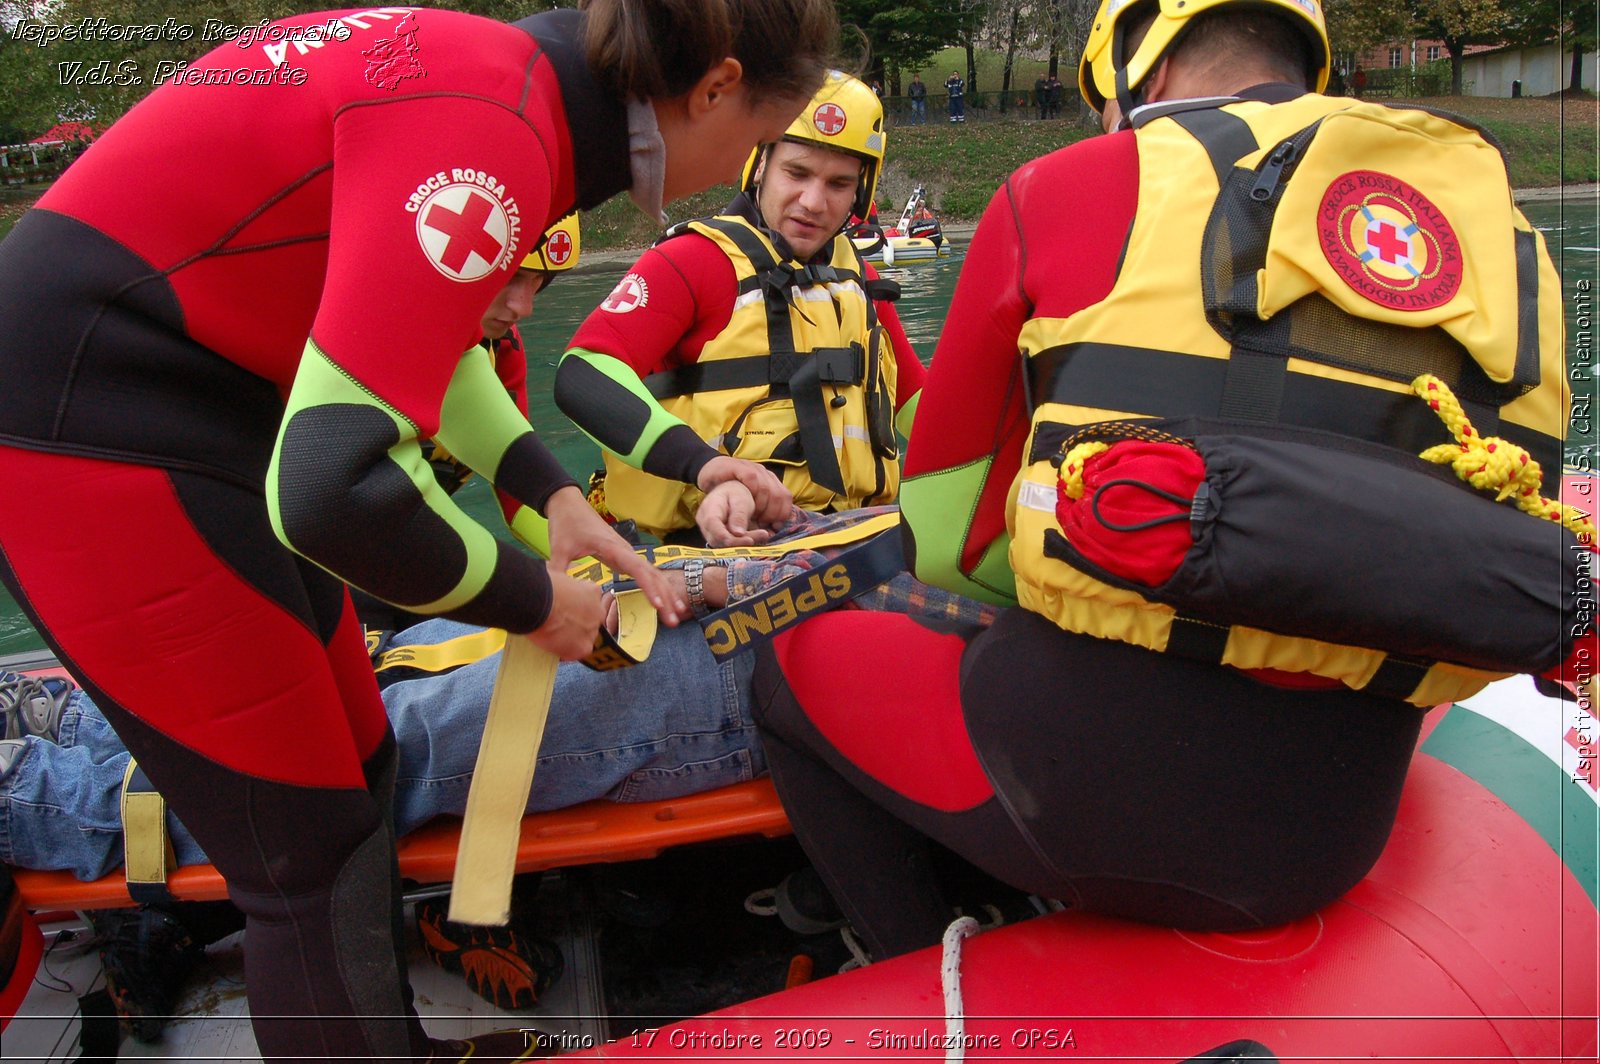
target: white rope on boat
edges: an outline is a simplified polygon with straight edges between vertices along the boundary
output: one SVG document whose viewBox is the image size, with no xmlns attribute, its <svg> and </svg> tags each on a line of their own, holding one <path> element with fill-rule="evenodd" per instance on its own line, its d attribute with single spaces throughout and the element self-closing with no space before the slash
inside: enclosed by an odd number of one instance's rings
<svg viewBox="0 0 1600 1064">
<path fill-rule="evenodd" d="M 851 959 L 843 963 L 838 970 L 840 974 L 870 965 L 872 963 L 870 957 L 859 941 L 851 927 L 847 925 L 840 929 L 843 941 L 851 955 Z"/>
<path fill-rule="evenodd" d="M 945 1059 L 948 1064 L 959 1064 L 965 1057 L 964 1009 L 960 981 L 961 945 L 963 939 L 980 931 L 980 924 L 970 916 L 964 916 L 950 923 L 944 934 L 941 967 L 941 979 L 945 1010 Z"/>
</svg>

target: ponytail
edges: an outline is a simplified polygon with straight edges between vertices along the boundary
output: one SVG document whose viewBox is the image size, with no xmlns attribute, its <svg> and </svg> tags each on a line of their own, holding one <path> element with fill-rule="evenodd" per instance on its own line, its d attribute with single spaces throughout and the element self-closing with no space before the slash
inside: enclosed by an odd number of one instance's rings
<svg viewBox="0 0 1600 1064">
<path fill-rule="evenodd" d="M 836 63 L 839 28 L 831 0 L 582 0 L 580 7 L 586 14 L 585 46 L 588 64 L 597 78 L 622 97 L 642 100 L 675 98 L 688 92 L 713 65 L 730 56 L 740 61 L 752 103 L 767 97 L 809 97 L 821 84 L 826 71 Z"/>
</svg>

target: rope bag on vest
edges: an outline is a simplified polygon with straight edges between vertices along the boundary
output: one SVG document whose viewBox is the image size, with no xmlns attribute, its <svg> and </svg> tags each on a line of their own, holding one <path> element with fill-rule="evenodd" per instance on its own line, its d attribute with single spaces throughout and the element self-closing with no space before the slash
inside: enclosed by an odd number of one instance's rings
<svg viewBox="0 0 1600 1064">
<path fill-rule="evenodd" d="M 1558 456 L 1567 394 L 1550 357 L 1562 345 L 1558 286 L 1539 283 L 1548 265 L 1534 233 L 1511 203 L 1501 155 L 1477 130 L 1433 113 L 1303 97 L 1293 103 L 1170 112 L 1148 144 L 1200 143 L 1217 173 L 1217 191 L 1199 244 L 1204 325 L 1198 330 L 1160 279 L 1139 275 L 1153 262 L 1136 220 L 1117 285 L 1107 302 L 1055 329 L 1036 328 L 1030 374 L 1036 423 L 1013 514 L 1013 560 L 1021 602 L 1068 629 L 1243 668 L 1304 672 L 1424 706 L 1467 696 L 1499 676 L 1557 670 L 1593 625 L 1578 622 L 1580 572 L 1595 532 L 1584 516 L 1543 496 L 1539 453 Z M 1143 320 L 1163 322 L 1180 347 L 1135 346 Z M 1136 374 L 1140 359 L 1172 370 L 1159 380 Z"/>
</svg>

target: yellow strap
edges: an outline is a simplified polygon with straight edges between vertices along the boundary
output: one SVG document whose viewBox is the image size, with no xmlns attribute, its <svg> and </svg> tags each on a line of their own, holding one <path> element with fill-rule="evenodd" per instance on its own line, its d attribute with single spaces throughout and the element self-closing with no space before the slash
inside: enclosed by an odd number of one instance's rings
<svg viewBox="0 0 1600 1064">
<path fill-rule="evenodd" d="M 379 656 L 374 666 L 375 672 L 380 673 L 387 669 L 409 668 L 429 672 L 441 672 L 481 660 L 500 650 L 505 645 L 506 633 L 503 629 L 482 629 L 435 644 L 407 645 L 392 648 Z"/>
<path fill-rule="evenodd" d="M 641 663 L 648 658 L 657 635 L 658 615 L 640 588 L 627 588 L 615 595 L 618 614 L 618 633 L 614 636 L 603 630 L 598 634 L 594 649 L 579 662 L 596 671 L 608 671 Z"/>
<path fill-rule="evenodd" d="M 1450 388 L 1433 374 L 1423 374 L 1412 382 L 1412 390 L 1436 412 L 1457 442 L 1427 449 L 1419 457 L 1431 462 L 1450 466 L 1458 477 L 1476 489 L 1496 492 L 1496 502 L 1511 497 L 1518 508 L 1531 515 L 1555 522 L 1572 531 L 1586 544 L 1594 544 L 1595 526 L 1574 508 L 1542 496 L 1542 471 L 1539 463 L 1519 446 L 1497 437 L 1484 437 L 1476 431 Z"/>
<path fill-rule="evenodd" d="M 125 879 L 132 884 L 166 885 L 168 873 L 176 866 L 175 852 L 166 828 L 164 799 L 156 791 L 129 791 L 129 783 L 137 769 L 137 762 L 130 757 L 123 779 L 120 803 L 125 853 Z"/>
<path fill-rule="evenodd" d="M 448 919 L 475 925 L 503 925 L 508 922 L 521 820 L 525 810 L 549 710 L 557 666 L 557 657 L 525 637 L 510 638 L 504 649 L 485 724 L 462 824 Z"/>
<path fill-rule="evenodd" d="M 648 556 L 655 565 L 683 558 L 700 557 L 711 559 L 747 557 L 758 558 L 774 558 L 805 550 L 819 550 L 861 542 L 900 523 L 900 512 L 894 510 L 833 531 L 764 545 L 717 548 L 667 545 L 650 548 Z M 583 558 L 569 567 L 568 573 L 575 578 L 604 583 L 613 579 L 614 574 L 610 568 L 592 558 Z"/>
</svg>

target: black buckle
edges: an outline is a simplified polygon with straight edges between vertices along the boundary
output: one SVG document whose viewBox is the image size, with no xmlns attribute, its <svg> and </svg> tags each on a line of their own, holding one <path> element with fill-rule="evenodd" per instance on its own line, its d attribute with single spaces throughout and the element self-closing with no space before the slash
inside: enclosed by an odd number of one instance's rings
<svg viewBox="0 0 1600 1064">
<path fill-rule="evenodd" d="M 847 348 L 818 348 L 811 355 L 817 362 L 819 381 L 824 384 L 841 385 L 858 385 L 865 377 L 864 349 L 858 342 Z"/>
</svg>

